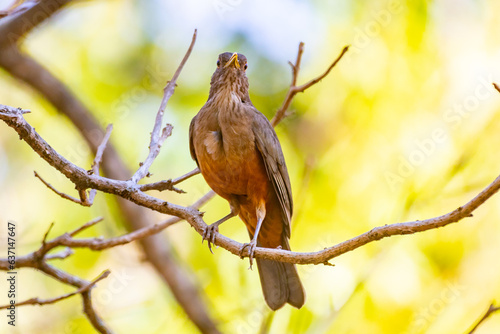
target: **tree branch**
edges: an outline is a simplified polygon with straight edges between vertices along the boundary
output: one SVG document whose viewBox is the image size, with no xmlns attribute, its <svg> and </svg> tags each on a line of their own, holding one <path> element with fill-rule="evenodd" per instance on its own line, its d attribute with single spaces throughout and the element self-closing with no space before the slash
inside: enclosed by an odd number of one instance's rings
<svg viewBox="0 0 500 334">
<path fill-rule="evenodd" d="M 296 59 L 295 64 L 290 63 L 292 70 L 292 79 L 291 84 L 287 93 L 284 101 L 281 107 L 277 111 L 271 121 L 272 126 L 276 126 L 284 118 L 286 117 L 286 113 L 293 99 L 297 93 L 303 92 L 326 77 L 341 59 L 348 50 L 349 46 L 345 46 L 339 55 L 327 69 L 324 73 L 319 76 L 300 86 L 296 86 L 297 81 L 299 73 L 302 56 L 304 49 L 304 43 L 300 42 Z"/>
<path fill-rule="evenodd" d="M 174 179 L 164 180 L 157 182 L 149 184 L 140 185 L 139 188 L 142 191 L 156 190 L 162 192 L 160 191 L 169 190 L 174 191 L 178 193 L 184 193 L 186 192 L 175 187 L 174 186 L 186 180 L 195 175 L 199 174 L 200 172 L 199 168 L 195 168 L 195 169 L 179 177 Z"/>
<path fill-rule="evenodd" d="M 22 256 L 16 258 L 16 268 L 28 267 L 37 268 L 37 263 L 43 259 L 48 260 L 65 258 L 71 255 L 73 253 L 68 251 L 68 248 L 60 253 L 49 255 L 48 252 L 59 246 L 65 246 L 59 241 L 62 239 L 71 238 L 88 228 L 89 228 L 104 220 L 101 216 L 86 223 L 80 227 L 70 232 L 51 240 L 47 241 L 47 237 L 54 224 L 52 222 L 50 225 L 42 240 L 42 244 L 40 248 L 30 254 Z M 0 270 L 9 271 L 9 264 L 7 260 L 0 258 Z"/>
<path fill-rule="evenodd" d="M 0 49 L 5 48 L 18 42 L 21 37 L 28 33 L 34 28 L 51 16 L 65 5 L 72 1 L 70 0 L 43 0 L 24 11 L 15 11 L 10 15 L 1 19 L 0 22 Z"/>
<path fill-rule="evenodd" d="M 494 313 L 500 310 L 500 307 L 495 307 L 493 303 L 489 306 L 489 308 L 488 309 L 482 317 L 482 318 L 478 320 L 478 321 L 474 326 L 469 333 L 470 334 L 474 333 L 477 328 L 490 316 Z M 500 93 L 500 90 L 499 91 Z"/>
<path fill-rule="evenodd" d="M 45 256 L 46 261 L 47 260 L 60 259 L 64 259 L 74 254 L 74 252 L 71 248 L 67 247 L 64 250 L 58 253 L 54 254 L 49 254 Z"/>
<path fill-rule="evenodd" d="M 44 262 L 40 262 L 37 269 L 54 278 L 62 282 L 85 290 L 81 292 L 84 312 L 86 316 L 91 323 L 98 332 L 104 334 L 112 334 L 113 332 L 108 328 L 104 322 L 96 312 L 93 307 L 91 296 L 91 290 L 92 286 L 86 289 L 84 288 L 86 287 L 91 284 L 91 283 L 69 274 L 49 265 Z M 104 271 L 101 275 L 106 277 L 109 275 L 109 271 Z"/>
<path fill-rule="evenodd" d="M 172 217 L 159 223 L 131 232 L 121 236 L 105 239 L 98 237 L 99 238 L 76 239 L 73 238 L 76 234 L 90 227 L 103 220 L 103 218 L 99 217 L 85 224 L 74 231 L 62 235 L 47 242 L 43 242 L 43 247 L 38 250 L 39 253 L 44 252 L 44 254 L 59 246 L 64 246 L 74 248 L 86 248 L 97 251 L 106 249 L 121 245 L 125 245 L 134 241 L 140 240 L 158 233 L 167 228 L 183 220 L 178 217 Z M 213 191 L 210 191 L 202 197 L 188 208 L 196 210 L 200 208 L 216 195 Z M 65 254 L 60 254 L 56 256 L 50 258 L 59 258 Z"/>
<path fill-rule="evenodd" d="M 159 153 L 161 146 L 166 139 L 166 138 L 170 136 L 172 131 L 172 124 L 167 124 L 161 131 L 163 117 L 165 109 L 169 100 L 174 93 L 176 85 L 176 82 L 181 72 L 191 53 L 195 43 L 197 34 L 196 28 L 193 34 L 191 43 L 185 55 L 172 78 L 167 84 L 164 89 L 164 94 L 156 118 L 151 137 L 148 156 L 133 176 L 132 176 L 131 180 L 135 185 L 140 180 L 149 174 L 149 169 Z"/>
<path fill-rule="evenodd" d="M 174 181 L 137 186 L 137 182 L 149 174 L 148 170 L 158 154 L 161 145 L 168 135 L 168 125 L 161 131 L 163 112 L 175 86 L 175 80 L 172 80 L 171 93 L 167 94 L 167 85 L 151 137 L 150 151 L 147 158 L 131 179 L 134 186 L 126 181 L 118 181 L 122 178 L 107 178 L 99 176 L 98 173 L 90 174 L 81 168 L 72 164 L 49 146 L 24 119 L 22 111 L 9 107 L 0 105 L 0 118 L 16 131 L 40 156 L 74 183 L 80 191 L 88 189 L 101 191 L 114 194 L 132 202 L 159 212 L 177 216 L 150 228 L 146 228 L 135 235 L 131 234 L 115 238 L 116 245 L 140 239 L 158 232 L 171 225 L 174 220 L 185 219 L 201 234 L 207 226 L 194 206 L 184 207 L 167 202 L 145 194 L 144 191 L 172 187 Z M 425 220 L 394 224 L 376 228 L 359 236 L 324 250 L 312 253 L 298 253 L 276 249 L 257 248 L 255 256 L 279 261 L 303 264 L 311 263 L 316 264 L 327 263 L 328 260 L 369 243 L 389 236 L 415 233 L 447 225 L 472 216 L 472 212 L 497 192 L 500 187 L 500 176 L 478 195 L 462 207 L 442 216 Z M 300 43 L 296 63 L 292 65 L 292 83 L 282 105 L 272 120 L 272 124 L 276 125 L 284 118 L 294 96 L 315 84 L 326 76 L 348 50 L 346 46 L 337 58 L 323 74 L 300 86 L 296 86 L 304 44 Z M 42 261 L 49 259 L 48 251 L 56 246 L 52 242 L 58 238 L 47 242 L 44 237 L 41 251 L 30 256 L 19 258 L 19 265 L 32 266 L 63 282 L 82 288 L 83 280 L 60 271 Z M 102 333 L 110 332 L 93 309 L 89 289 L 81 292 L 84 304 L 84 310 L 94 327 Z M 218 234 L 216 244 L 238 255 L 242 245 L 233 240 Z M 12 56 L 33 65 L 30 59 L 24 58 L 15 49 L 8 51 L 2 50 L 0 56 L 0 65 L 12 62 Z M 73 239 L 72 233 L 59 237 L 75 243 L 83 239 Z M 183 61 L 187 59 L 195 39 L 196 31 L 192 43 Z M 86 124 L 92 123 L 93 119 L 84 116 Z M 3 259 L 0 259 L 0 268 L 3 268 Z M 30 265 L 30 260 L 38 260 L 34 264 Z M 199 327 L 209 331 L 198 322 Z M 0 21 L 0 33 L 3 27 Z M 210 328 L 217 332 L 215 326 Z M 78 231 L 84 230 L 83 225 Z M 176 73 L 181 71 L 181 65 Z M 87 135 L 86 140 L 91 141 Z"/>
<path fill-rule="evenodd" d="M 47 299 L 32 298 L 18 303 L 13 304 L 17 307 L 27 305 L 42 305 L 53 304 L 78 294 L 80 294 L 90 289 L 96 285 L 96 283 L 109 276 L 110 272 L 111 271 L 107 270 L 102 273 L 95 279 L 88 284 L 82 287 L 75 291 L 58 297 Z M 0 306 L 0 309 L 7 309 L 11 304 Z"/>
<path fill-rule="evenodd" d="M 102 140 L 101 144 L 98 146 L 96 154 L 93 163 L 91 167 L 92 172 L 96 175 L 99 175 L 100 165 L 104 151 L 106 147 L 110 137 L 113 128 L 113 124 L 109 124 L 106 129 L 106 132 L 103 139 Z M 96 190 L 92 189 L 89 194 L 88 199 L 84 200 L 82 200 L 83 203 L 88 205 L 88 207 L 92 205 L 96 194 Z"/>
<path fill-rule="evenodd" d="M 186 220 L 193 226 L 201 236 L 207 226 L 202 218 L 202 214 L 192 208 L 179 206 L 148 195 L 135 188 L 130 188 L 128 182 L 109 179 L 95 175 L 89 175 L 80 168 L 74 165 L 61 156 L 40 137 L 26 121 L 18 109 L 0 105 L 0 117 L 10 126 L 46 161 L 69 178 L 76 186 L 91 188 L 120 196 L 138 204 L 159 212 L 176 216 Z M 472 216 L 472 212 L 497 192 L 500 187 L 500 176 L 469 202 L 453 211 L 441 216 L 420 221 L 413 221 L 388 225 L 377 227 L 361 235 L 321 251 L 306 253 L 294 252 L 278 249 L 256 248 L 255 257 L 299 264 L 321 264 L 326 263 L 331 259 L 360 247 L 371 242 L 387 237 L 397 235 L 411 234 L 445 226 L 452 223 L 457 222 L 464 218 Z M 215 244 L 236 255 L 240 255 L 241 244 L 218 233 Z M 246 251 L 241 255 L 248 256 Z"/>
<path fill-rule="evenodd" d="M 86 229 L 91 227 L 104 220 L 104 218 L 102 217 L 98 217 L 86 223 L 80 227 L 69 233 L 67 234 L 72 237 L 78 234 Z"/>
<path fill-rule="evenodd" d="M 93 308 L 91 298 L 91 288 L 95 286 L 97 282 L 109 276 L 110 272 L 106 270 L 93 281 L 89 282 L 78 277 L 67 273 L 50 265 L 45 261 L 56 258 L 63 258 L 67 256 L 63 253 L 57 254 L 51 257 L 46 255 L 48 252 L 59 245 L 55 240 L 47 241 L 47 237 L 54 224 L 52 223 L 49 227 L 43 238 L 41 247 L 37 250 L 27 255 L 17 258 L 15 264 L 15 268 L 20 268 L 27 267 L 36 269 L 57 280 L 64 284 L 71 285 L 78 288 L 77 291 L 51 299 L 41 300 L 38 298 L 33 298 L 17 304 L 15 306 L 28 305 L 38 305 L 51 304 L 81 293 L 85 314 L 94 327 L 98 332 L 107 334 L 112 332 L 106 325 Z M 93 225 L 103 219 L 99 218 L 85 224 L 81 227 L 66 235 L 74 235 Z M 10 270 L 7 259 L 0 259 L 0 270 Z M 0 309 L 7 308 L 10 304 L 5 306 L 1 306 Z"/>
<path fill-rule="evenodd" d="M 83 310 L 89 320 L 92 324 L 100 333 L 105 334 L 112 334 L 113 332 L 109 329 L 108 329 L 106 325 L 94 309 L 91 297 L 91 293 L 89 290 L 81 293 L 83 301 Z"/>
<path fill-rule="evenodd" d="M 69 240 L 63 240 L 60 244 L 70 247 L 85 247 L 94 250 L 100 250 L 130 243 L 131 242 L 145 238 L 160 232 L 165 229 L 183 220 L 178 217 L 173 217 L 148 227 L 146 227 L 124 235 L 103 240 L 95 238 L 86 240 L 84 239 L 77 240 L 73 239 Z M 188 208 L 196 210 L 200 208 L 215 196 L 214 192 L 211 190 Z"/>
<path fill-rule="evenodd" d="M 40 180 L 43 184 L 55 193 L 61 197 L 65 199 L 81 205 L 82 204 L 81 200 L 61 192 L 56 189 L 51 184 L 46 181 L 35 171 L 34 172 L 34 176 Z"/>
<path fill-rule="evenodd" d="M 93 202 L 96 195 L 96 189 L 91 189 L 88 195 L 85 190 L 79 189 L 78 192 L 80 196 L 80 199 L 77 199 L 71 196 L 64 193 L 60 192 L 56 189 L 50 184 L 46 181 L 34 170 L 34 175 L 45 185 L 55 193 L 61 197 L 65 199 L 69 200 L 80 205 L 89 207 L 93 205 Z M 109 139 L 113 126 L 110 124 L 106 129 L 106 133 L 101 143 L 98 148 L 97 152 L 90 171 L 91 172 L 99 176 L 99 166 L 102 159 L 102 156 Z"/>
<path fill-rule="evenodd" d="M 178 217 L 173 217 L 158 223 L 121 236 L 107 239 L 91 238 L 93 239 L 75 239 L 63 238 L 59 241 L 59 245 L 70 247 L 83 247 L 95 250 L 101 250 L 121 245 L 127 244 L 134 241 L 139 240 L 160 232 L 165 229 L 183 220 Z M 188 208 L 196 210 L 200 208 L 215 196 L 215 192 L 210 191 L 202 197 Z"/>
</svg>

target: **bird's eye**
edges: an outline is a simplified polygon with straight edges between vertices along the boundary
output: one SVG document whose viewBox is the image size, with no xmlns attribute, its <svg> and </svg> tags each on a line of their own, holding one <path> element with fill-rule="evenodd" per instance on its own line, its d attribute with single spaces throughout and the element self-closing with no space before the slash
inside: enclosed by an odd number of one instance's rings
<svg viewBox="0 0 500 334">
<path fill-rule="evenodd" d="M 245 70 L 249 67 L 248 66 L 246 63 L 244 66 L 244 70 Z"/>
<path fill-rule="evenodd" d="M 217 62 L 217 66 L 219 69 L 220 65 L 220 60 L 218 60 Z"/>
</svg>

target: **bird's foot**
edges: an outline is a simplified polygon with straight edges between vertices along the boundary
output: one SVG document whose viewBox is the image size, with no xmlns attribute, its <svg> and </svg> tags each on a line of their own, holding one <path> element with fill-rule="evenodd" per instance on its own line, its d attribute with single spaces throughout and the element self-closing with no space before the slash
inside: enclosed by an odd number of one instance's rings
<svg viewBox="0 0 500 334">
<path fill-rule="evenodd" d="M 249 247 L 248 251 L 248 255 L 250 263 L 250 265 L 249 269 L 252 269 L 254 255 L 257 244 L 256 240 L 253 240 L 249 243 L 245 243 L 241 248 L 239 254 L 241 259 L 242 257 L 243 259 L 243 255 L 245 248 Z"/>
<path fill-rule="evenodd" d="M 216 236 L 219 230 L 219 224 L 215 223 L 214 224 L 208 225 L 205 229 L 204 234 L 203 232 L 202 242 L 202 244 L 204 240 L 207 240 L 209 251 L 213 254 L 212 248 L 212 244 L 215 244 Z"/>
</svg>

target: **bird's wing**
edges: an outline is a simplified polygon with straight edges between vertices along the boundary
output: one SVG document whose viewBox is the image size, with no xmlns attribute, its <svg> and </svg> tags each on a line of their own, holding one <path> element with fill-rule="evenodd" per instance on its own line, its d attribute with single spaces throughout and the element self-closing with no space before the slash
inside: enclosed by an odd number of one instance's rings
<svg viewBox="0 0 500 334">
<path fill-rule="evenodd" d="M 194 145 L 193 140 L 194 131 L 194 127 L 196 120 L 196 115 L 192 120 L 190 124 L 189 131 L 189 143 L 191 156 L 198 166 L 199 168 L 199 164 L 197 159 Z"/>
<path fill-rule="evenodd" d="M 288 173 L 284 158 L 278 138 L 272 126 L 266 117 L 255 109 L 256 113 L 253 124 L 253 131 L 257 148 L 261 153 L 266 169 L 268 177 L 272 183 L 280 204 L 284 223 L 285 233 L 290 238 L 290 222 L 293 211 L 293 207 L 291 187 Z"/>
</svg>

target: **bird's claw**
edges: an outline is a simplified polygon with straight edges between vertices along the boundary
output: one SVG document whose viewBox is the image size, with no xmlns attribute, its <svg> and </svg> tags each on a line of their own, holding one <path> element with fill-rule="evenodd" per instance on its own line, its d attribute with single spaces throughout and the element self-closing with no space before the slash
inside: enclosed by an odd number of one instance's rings
<svg viewBox="0 0 500 334">
<path fill-rule="evenodd" d="M 206 227 L 204 233 L 203 232 L 202 242 L 202 244 L 204 240 L 207 240 L 209 251 L 213 254 L 212 248 L 212 244 L 215 244 L 216 236 L 216 235 L 218 232 L 218 226 L 217 224 L 213 224 Z"/>
<path fill-rule="evenodd" d="M 250 265 L 249 269 L 252 269 L 254 255 L 257 244 L 256 241 L 252 241 L 249 243 L 244 243 L 239 252 L 240 258 L 243 258 L 244 249 L 248 247 L 248 255 L 250 263 Z"/>
</svg>

